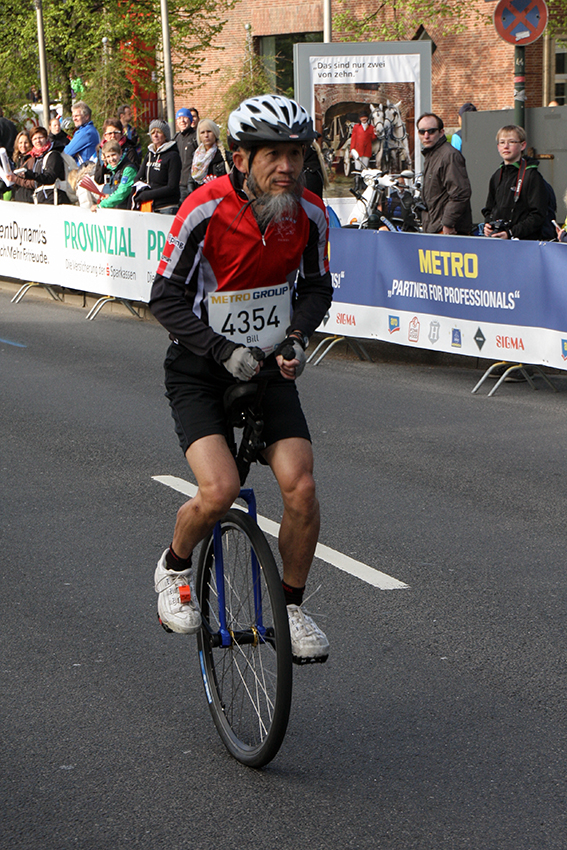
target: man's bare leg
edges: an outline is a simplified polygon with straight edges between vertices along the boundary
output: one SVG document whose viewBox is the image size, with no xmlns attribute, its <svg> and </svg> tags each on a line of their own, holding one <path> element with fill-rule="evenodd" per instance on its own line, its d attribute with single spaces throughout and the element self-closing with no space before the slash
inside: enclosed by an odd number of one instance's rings
<svg viewBox="0 0 567 850">
<path fill-rule="evenodd" d="M 186 452 L 187 459 L 196 477 L 199 488 L 195 498 L 186 503 L 179 509 L 171 547 L 164 552 L 157 566 L 154 578 L 155 589 L 158 594 L 158 615 L 162 624 L 168 630 L 184 634 L 192 634 L 201 628 L 200 608 L 196 597 L 190 557 L 194 548 L 212 529 L 217 520 L 223 516 L 239 493 L 239 481 L 236 466 L 224 438 L 219 435 L 211 435 L 196 441 Z"/>
<path fill-rule="evenodd" d="M 264 455 L 271 467 L 281 489 L 284 508 L 278 543 L 283 565 L 283 579 L 285 583 L 298 588 L 305 586 L 317 543 L 320 525 L 320 515 L 313 473 L 313 454 L 310 442 L 302 438 L 290 438 L 276 442 L 265 450 Z"/>
<path fill-rule="evenodd" d="M 288 613 L 293 657 L 299 663 L 327 660 L 330 645 L 325 635 L 310 616 L 301 608 L 303 593 L 313 558 L 318 538 L 320 523 L 320 515 L 313 474 L 313 454 L 310 442 L 302 438 L 291 438 L 279 441 L 266 449 L 264 455 L 271 467 L 280 487 L 284 504 L 284 509 L 279 538 L 279 547 L 283 565 L 283 583 Z"/>
<path fill-rule="evenodd" d="M 172 543 L 173 549 L 178 557 L 186 559 L 213 528 L 216 522 L 224 515 L 238 495 L 240 488 L 239 478 L 235 463 L 224 437 L 220 435 L 211 435 L 195 441 L 186 452 L 186 458 L 197 480 L 198 491 L 195 497 L 182 505 L 178 512 Z"/>
</svg>

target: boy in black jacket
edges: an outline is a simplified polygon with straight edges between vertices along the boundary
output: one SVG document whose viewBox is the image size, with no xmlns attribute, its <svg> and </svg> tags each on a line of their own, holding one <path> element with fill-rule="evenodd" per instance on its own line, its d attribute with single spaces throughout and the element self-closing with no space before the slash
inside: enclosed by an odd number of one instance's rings
<svg viewBox="0 0 567 850">
<path fill-rule="evenodd" d="M 500 167 L 491 177 L 486 205 L 482 212 L 485 219 L 484 236 L 508 239 L 513 238 L 533 240 L 542 239 L 542 229 L 546 219 L 548 203 L 546 186 L 538 170 L 538 163 L 534 160 L 523 156 L 526 146 L 526 134 L 524 129 L 515 125 L 506 125 L 498 131 L 496 139 L 499 153 L 503 161 Z"/>
</svg>

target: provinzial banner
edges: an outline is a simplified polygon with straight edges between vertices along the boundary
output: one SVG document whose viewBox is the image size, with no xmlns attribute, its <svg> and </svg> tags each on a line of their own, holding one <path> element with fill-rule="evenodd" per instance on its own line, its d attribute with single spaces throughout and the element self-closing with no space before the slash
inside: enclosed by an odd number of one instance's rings
<svg viewBox="0 0 567 850">
<path fill-rule="evenodd" d="M 173 217 L 147 213 L 113 210 L 99 210 L 95 213 L 72 206 L 33 205 L 11 202 L 0 205 L 0 270 L 3 275 L 23 280 L 57 285 L 102 295 L 110 295 L 128 300 L 147 302 L 151 286 Z"/>
</svg>

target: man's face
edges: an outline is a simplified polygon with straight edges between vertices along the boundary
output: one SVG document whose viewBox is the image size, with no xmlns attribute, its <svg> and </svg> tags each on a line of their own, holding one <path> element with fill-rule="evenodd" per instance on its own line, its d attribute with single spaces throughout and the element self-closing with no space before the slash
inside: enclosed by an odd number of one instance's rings
<svg viewBox="0 0 567 850">
<path fill-rule="evenodd" d="M 177 127 L 180 132 L 182 132 L 188 128 L 191 123 L 191 119 L 187 116 L 181 115 L 176 119 L 177 123 Z"/>
<path fill-rule="evenodd" d="M 76 128 L 80 127 L 87 122 L 87 117 L 81 110 L 77 110 L 73 109 L 71 115 L 72 113 L 72 119 L 74 123 Z"/>
<path fill-rule="evenodd" d="M 366 127 L 368 123 L 368 117 L 366 116 L 360 116 L 360 122 L 363 127 Z"/>
<path fill-rule="evenodd" d="M 511 164 L 518 161 L 526 147 L 526 141 L 521 142 L 514 133 L 505 132 L 498 136 L 497 144 L 499 154 L 505 164 Z"/>
<path fill-rule="evenodd" d="M 124 111 L 123 111 L 121 119 L 123 124 L 126 125 L 131 122 L 132 116 L 132 112 L 130 108 L 131 107 L 125 107 Z"/>
<path fill-rule="evenodd" d="M 304 153 L 302 144 L 292 142 L 284 142 L 258 148 L 252 162 L 252 174 L 259 194 L 277 195 L 294 192 L 303 167 Z M 248 174 L 248 153 L 243 151 L 236 151 L 234 161 L 237 168 L 244 173 Z"/>
<path fill-rule="evenodd" d="M 420 138 L 420 142 L 423 149 L 428 149 L 434 146 L 439 141 L 441 130 L 438 128 L 436 119 L 430 116 L 426 116 L 418 123 L 418 133 Z"/>
<path fill-rule="evenodd" d="M 199 116 L 197 111 L 192 109 L 191 111 L 192 119 L 191 124 L 192 128 L 196 128 L 199 121 Z"/>
</svg>

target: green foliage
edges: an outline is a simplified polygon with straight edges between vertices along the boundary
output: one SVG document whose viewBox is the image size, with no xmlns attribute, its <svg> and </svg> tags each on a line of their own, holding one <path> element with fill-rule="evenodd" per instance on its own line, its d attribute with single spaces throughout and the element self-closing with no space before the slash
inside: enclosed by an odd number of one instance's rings
<svg viewBox="0 0 567 850">
<path fill-rule="evenodd" d="M 211 106 L 210 112 L 221 126 L 225 128 L 229 114 L 246 98 L 268 93 L 273 91 L 273 82 L 261 57 L 253 52 L 250 41 L 248 41 L 245 50 L 245 54 L 241 64 L 235 68 L 231 67 L 223 69 L 219 77 L 219 91 L 223 93 Z"/>
<path fill-rule="evenodd" d="M 333 16 L 333 25 L 335 36 L 340 33 L 340 40 L 373 41 L 411 40 L 420 25 L 442 27 L 443 35 L 462 31 L 473 22 L 491 22 L 492 6 L 487 14 L 465 0 L 387 0 L 378 1 L 372 13 L 359 16 L 351 11 L 349 0 L 337 0 L 338 5 L 345 8 Z"/>
<path fill-rule="evenodd" d="M 86 85 L 83 100 L 93 101 L 96 112 L 108 117 L 119 103 L 130 97 L 133 79 L 138 79 L 146 91 L 156 91 L 162 83 L 163 69 L 155 57 L 161 43 L 161 21 L 160 0 L 43 0 L 43 14 L 50 94 L 52 103 L 60 96 L 67 114 L 71 104 L 70 78 L 80 76 Z M 0 86 L 0 97 L 6 113 L 19 111 L 32 84 L 39 86 L 37 19 L 34 4 L 15 0 L 1 0 L 4 25 L 0 30 L 0 66 L 5 70 Z M 171 48 L 174 56 L 174 80 L 178 91 L 182 84 L 175 77 L 182 71 L 198 77 L 203 71 L 204 51 L 211 48 L 226 22 L 226 15 L 237 0 L 168 0 Z"/>
</svg>

